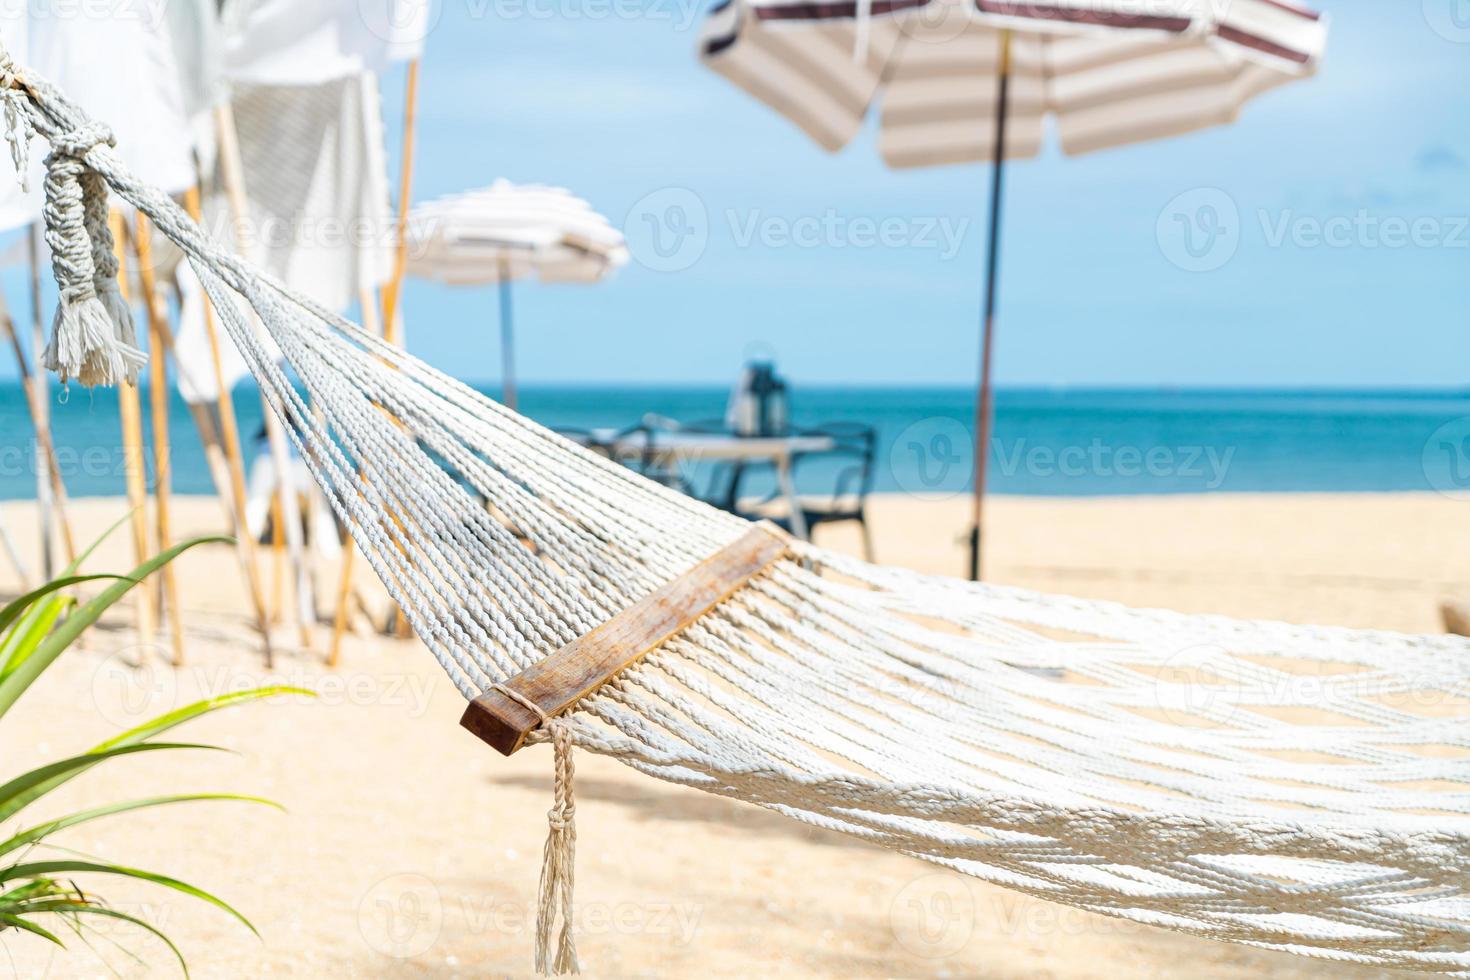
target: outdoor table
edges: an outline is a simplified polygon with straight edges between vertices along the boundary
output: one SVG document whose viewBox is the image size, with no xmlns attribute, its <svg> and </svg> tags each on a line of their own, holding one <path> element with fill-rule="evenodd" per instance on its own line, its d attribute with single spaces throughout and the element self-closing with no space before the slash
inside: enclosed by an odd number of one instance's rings
<svg viewBox="0 0 1470 980">
<path fill-rule="evenodd" d="M 793 459 L 801 454 L 831 451 L 837 446 L 833 437 L 820 435 L 742 436 L 731 433 L 674 431 L 658 431 L 654 439 L 654 452 L 662 458 L 732 462 L 768 462 L 774 467 L 780 493 L 787 503 L 792 535 L 809 541 L 809 532 L 792 477 Z M 591 438 L 619 456 L 644 451 L 647 436 L 639 432 L 625 433 L 613 428 L 599 428 L 591 430 Z"/>
</svg>

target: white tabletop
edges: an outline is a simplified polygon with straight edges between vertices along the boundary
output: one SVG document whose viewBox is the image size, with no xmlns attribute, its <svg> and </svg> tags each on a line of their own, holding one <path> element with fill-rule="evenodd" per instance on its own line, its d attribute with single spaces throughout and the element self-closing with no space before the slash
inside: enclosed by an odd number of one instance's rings
<svg viewBox="0 0 1470 980">
<path fill-rule="evenodd" d="M 835 449 L 836 442 L 832 437 L 816 435 L 768 436 L 753 437 L 739 436 L 732 433 L 709 433 L 673 430 L 669 431 L 656 431 L 653 436 L 653 451 L 673 453 L 687 459 L 766 459 L 781 462 L 801 453 L 818 453 Z M 611 444 L 617 452 L 635 452 L 645 449 L 647 436 L 644 432 L 631 432 L 619 438 L 619 430 L 608 428 L 592 429 L 592 438 L 604 444 Z"/>
</svg>

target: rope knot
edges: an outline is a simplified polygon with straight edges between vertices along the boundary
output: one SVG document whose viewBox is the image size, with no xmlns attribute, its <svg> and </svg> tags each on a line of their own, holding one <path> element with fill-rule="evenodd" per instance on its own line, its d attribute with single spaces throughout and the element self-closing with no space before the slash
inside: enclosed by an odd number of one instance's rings
<svg viewBox="0 0 1470 980">
<path fill-rule="evenodd" d="M 100 145 L 115 146 L 116 142 L 114 133 L 106 124 L 95 121 L 89 121 L 74 129 L 50 138 L 52 153 L 82 161 L 91 150 Z"/>
<path fill-rule="evenodd" d="M 47 241 L 60 296 L 51 339 L 43 355 L 43 364 L 67 381 L 74 377 L 85 385 L 135 383 L 145 357 L 137 345 L 131 313 L 118 288 L 119 264 L 109 220 L 106 182 L 84 158 L 99 146 L 112 146 L 115 140 L 110 128 L 90 120 L 70 131 L 50 137 L 51 150 L 46 159 L 43 213 Z"/>
</svg>

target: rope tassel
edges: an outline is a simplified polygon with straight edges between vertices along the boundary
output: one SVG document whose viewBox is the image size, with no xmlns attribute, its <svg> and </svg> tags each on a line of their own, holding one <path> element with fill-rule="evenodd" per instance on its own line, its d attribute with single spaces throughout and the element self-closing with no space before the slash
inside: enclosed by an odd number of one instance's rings
<svg viewBox="0 0 1470 980">
<path fill-rule="evenodd" d="M 137 346 L 131 314 L 116 285 L 119 268 L 108 223 L 107 191 L 103 179 L 86 165 L 84 157 L 96 144 L 112 144 L 112 134 L 103 126 L 93 124 L 53 138 L 46 164 L 44 215 L 46 241 L 53 258 L 53 271 L 61 294 L 51 338 L 43 356 L 43 364 L 67 382 L 74 378 L 86 386 L 134 383 L 146 357 Z"/>
<path fill-rule="evenodd" d="M 536 929 L 536 968 L 542 975 L 580 973 L 573 937 L 573 896 L 575 841 L 572 740 L 570 726 L 563 722 L 552 721 L 550 726 L 555 758 L 554 804 L 548 812 L 549 832 L 544 849 Z M 553 961 L 552 954 L 552 937 L 558 912 L 562 920 Z"/>
</svg>

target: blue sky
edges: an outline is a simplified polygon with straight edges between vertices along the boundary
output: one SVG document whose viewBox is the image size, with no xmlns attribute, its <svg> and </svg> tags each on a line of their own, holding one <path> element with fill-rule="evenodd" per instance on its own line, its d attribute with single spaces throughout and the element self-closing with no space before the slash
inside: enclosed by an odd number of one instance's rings
<svg viewBox="0 0 1470 980">
<path fill-rule="evenodd" d="M 897 173 L 881 166 L 870 130 L 839 155 L 826 154 L 779 116 L 697 64 L 695 46 L 704 3 L 674 0 L 442 0 L 422 69 L 416 199 L 483 185 L 498 177 L 565 185 L 631 232 L 636 260 L 609 282 L 593 286 L 521 284 L 516 289 L 520 373 L 524 382 L 726 382 L 753 344 L 773 348 L 786 374 L 805 383 L 967 384 L 974 380 L 988 167 L 973 165 Z M 1470 75 L 1470 7 L 1461 0 L 1324 0 L 1331 24 L 1327 56 L 1318 77 L 1267 94 L 1247 107 L 1238 124 L 1176 139 L 1076 158 L 1049 153 L 1009 167 L 996 376 L 1001 384 L 1142 385 L 1462 385 L 1470 378 Z M 409 347 L 440 367 L 474 380 L 497 376 L 493 292 L 410 283 L 405 296 Z M 1217 203 L 1222 196 L 1235 210 L 1235 253 L 1218 269 L 1191 272 L 1170 261 L 1179 246 L 1158 231 L 1181 204 Z M 746 237 L 760 223 L 876 221 L 906 218 L 923 245 L 814 247 Z M 649 267 L 648 201 L 703 208 L 708 236 L 696 261 L 672 273 Z M 398 145 L 402 79 L 384 78 L 390 146 Z M 1394 228 L 1418 220 L 1419 242 L 1394 243 Z M 1345 237 L 1314 244 L 1312 232 L 1325 227 Z"/>
</svg>

